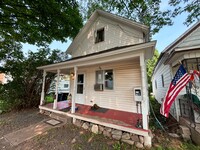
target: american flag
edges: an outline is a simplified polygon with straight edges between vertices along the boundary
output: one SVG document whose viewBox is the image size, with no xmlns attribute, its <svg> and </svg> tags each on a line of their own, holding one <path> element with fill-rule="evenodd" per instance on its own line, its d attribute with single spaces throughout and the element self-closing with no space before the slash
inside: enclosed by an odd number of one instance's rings
<svg viewBox="0 0 200 150">
<path fill-rule="evenodd" d="M 183 66 L 182 64 L 177 71 L 172 81 L 171 82 L 165 97 L 160 109 L 160 113 L 166 117 L 170 116 L 169 115 L 170 108 L 175 99 L 179 93 L 185 86 L 189 81 L 190 80 L 190 76 L 186 71 Z"/>
</svg>

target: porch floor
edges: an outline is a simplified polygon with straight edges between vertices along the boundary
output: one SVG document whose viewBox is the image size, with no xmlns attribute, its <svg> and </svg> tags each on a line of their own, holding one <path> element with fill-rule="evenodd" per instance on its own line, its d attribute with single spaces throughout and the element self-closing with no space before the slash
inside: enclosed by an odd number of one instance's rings
<svg viewBox="0 0 200 150">
<path fill-rule="evenodd" d="M 136 128 L 137 121 L 138 119 L 142 119 L 142 114 L 135 113 L 122 111 L 111 109 L 107 109 L 103 112 L 99 112 L 93 111 L 91 110 L 91 106 L 88 105 L 76 104 L 77 109 L 74 115 L 94 119 L 105 122 L 110 123 L 117 125 L 134 129 L 146 131 L 146 130 L 140 128 Z M 66 108 L 68 108 L 70 107 L 67 101 L 61 101 L 57 103 L 57 110 L 61 111 Z M 45 107 L 52 109 L 53 107 L 53 103 L 49 103 L 44 106 Z M 65 113 L 71 114 L 70 109 L 67 110 L 69 111 L 65 111 Z"/>
</svg>

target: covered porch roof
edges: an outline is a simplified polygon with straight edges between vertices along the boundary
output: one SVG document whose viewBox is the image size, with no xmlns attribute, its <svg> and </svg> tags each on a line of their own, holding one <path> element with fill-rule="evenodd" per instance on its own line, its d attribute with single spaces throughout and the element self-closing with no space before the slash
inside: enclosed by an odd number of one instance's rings
<svg viewBox="0 0 200 150">
<path fill-rule="evenodd" d="M 185 59 L 195 58 L 200 57 L 200 46 L 194 46 L 196 47 L 191 47 L 177 48 L 169 55 L 167 60 L 163 63 L 166 64 L 171 64 L 173 66 L 177 66 L 175 65 L 179 64 L 179 62 Z"/>
<path fill-rule="evenodd" d="M 102 64 L 102 63 L 118 61 L 122 60 L 129 59 L 140 56 L 143 54 L 144 54 L 144 59 L 148 59 L 152 57 L 153 55 L 154 50 L 156 42 L 157 41 L 151 41 L 153 42 L 142 43 L 133 45 L 129 45 L 125 46 L 117 47 L 99 52 L 83 56 L 77 57 L 61 62 L 43 66 L 38 67 L 37 69 L 44 70 L 47 72 L 51 72 L 56 73 L 59 68 L 61 74 L 62 73 L 66 73 L 64 74 L 70 73 L 69 70 L 74 68 L 74 66 L 79 67 L 88 66 L 98 64 Z"/>
</svg>

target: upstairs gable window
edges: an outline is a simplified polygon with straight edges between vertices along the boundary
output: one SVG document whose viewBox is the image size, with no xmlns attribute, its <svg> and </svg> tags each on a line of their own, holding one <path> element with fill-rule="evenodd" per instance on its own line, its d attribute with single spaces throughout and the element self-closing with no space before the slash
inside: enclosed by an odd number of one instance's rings
<svg viewBox="0 0 200 150">
<path fill-rule="evenodd" d="M 98 43 L 104 41 L 104 36 L 105 32 L 104 34 L 104 28 L 100 29 L 96 31 L 95 43 Z"/>
</svg>

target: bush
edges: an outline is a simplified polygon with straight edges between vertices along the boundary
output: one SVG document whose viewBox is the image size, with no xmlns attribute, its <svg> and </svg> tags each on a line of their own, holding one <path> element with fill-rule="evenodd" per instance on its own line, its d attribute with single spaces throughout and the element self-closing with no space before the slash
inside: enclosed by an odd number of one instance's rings
<svg viewBox="0 0 200 150">
<path fill-rule="evenodd" d="M 149 97 L 150 101 L 150 123 L 149 121 L 150 125 L 150 128 L 154 129 L 159 128 L 161 129 L 162 127 L 160 126 L 160 122 L 163 126 L 166 122 L 166 118 L 162 115 L 160 113 L 160 109 L 161 105 L 156 101 L 156 99 L 152 96 Z"/>
<path fill-rule="evenodd" d="M 45 103 L 53 103 L 54 102 L 54 98 L 52 94 L 48 95 L 45 97 Z"/>
</svg>

